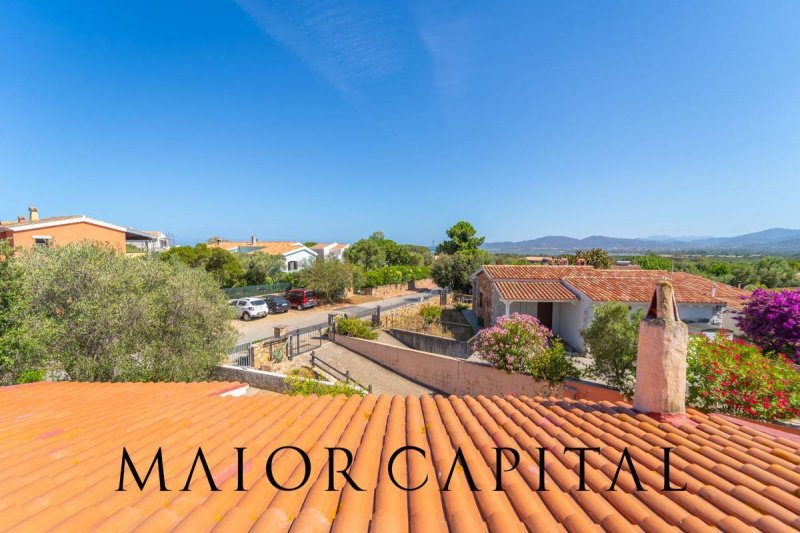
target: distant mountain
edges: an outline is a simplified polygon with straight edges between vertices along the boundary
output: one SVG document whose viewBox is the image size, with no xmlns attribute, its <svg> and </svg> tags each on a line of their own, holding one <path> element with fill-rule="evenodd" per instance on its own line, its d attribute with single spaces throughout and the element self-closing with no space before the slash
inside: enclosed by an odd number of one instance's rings
<svg viewBox="0 0 800 533">
<path fill-rule="evenodd" d="M 800 229 L 772 228 L 763 231 L 730 237 L 695 237 L 691 236 L 673 237 L 666 235 L 659 235 L 643 239 L 631 238 L 620 238 L 601 236 L 592 236 L 581 239 L 564 236 L 546 236 L 535 239 L 516 242 L 499 242 L 485 243 L 483 249 L 499 253 L 536 254 L 556 254 L 591 248 L 602 248 L 614 253 L 675 252 L 692 252 L 707 251 L 712 252 L 800 254 Z"/>
<path fill-rule="evenodd" d="M 713 238 L 714 237 L 708 236 L 681 236 L 659 235 L 654 235 L 656 236 L 645 237 L 644 240 L 660 242 L 691 242 L 700 241 Z"/>
</svg>

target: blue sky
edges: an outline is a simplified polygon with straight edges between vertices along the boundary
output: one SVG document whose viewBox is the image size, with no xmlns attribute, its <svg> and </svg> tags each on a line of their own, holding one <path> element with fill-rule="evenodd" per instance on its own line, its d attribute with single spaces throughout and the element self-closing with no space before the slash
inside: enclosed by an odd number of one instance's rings
<svg viewBox="0 0 800 533">
<path fill-rule="evenodd" d="M 635 236 L 658 234 L 732 235 L 776 226 L 800 227 L 800 2 L 540 2 L 265 0 L 16 1 L 0 3 L 0 219 L 10 219 L 36 204 L 43 216 L 80 213 L 124 225 L 172 232 L 183 242 L 217 235 L 237 239 L 256 233 L 261 240 L 352 241 L 379 229 L 399 241 L 426 244 L 443 239 L 445 229 L 460 219 L 469 219 L 488 240 L 520 240 L 549 234 Z"/>
</svg>

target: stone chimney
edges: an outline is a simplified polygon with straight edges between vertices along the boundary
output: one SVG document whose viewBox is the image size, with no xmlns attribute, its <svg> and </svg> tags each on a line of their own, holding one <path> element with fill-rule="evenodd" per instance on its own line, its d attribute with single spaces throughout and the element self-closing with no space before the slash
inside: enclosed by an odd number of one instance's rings
<svg viewBox="0 0 800 533">
<path fill-rule="evenodd" d="M 681 415 L 685 413 L 688 328 L 679 318 L 673 287 L 669 282 L 661 281 L 657 285 L 647 314 L 640 324 L 638 346 L 635 392 L 633 405 L 635 410 L 659 416 L 672 415 Z"/>
<path fill-rule="evenodd" d="M 29 220 L 32 221 L 38 221 L 39 217 L 38 208 L 32 206 L 28 208 L 29 212 Z"/>
<path fill-rule="evenodd" d="M 24 216 L 20 215 L 17 218 L 17 222 L 20 223 L 25 222 L 26 220 Z"/>
<path fill-rule="evenodd" d="M 717 290 L 717 285 L 716 283 L 712 283 L 711 288 L 711 296 L 714 297 L 716 296 Z"/>
</svg>

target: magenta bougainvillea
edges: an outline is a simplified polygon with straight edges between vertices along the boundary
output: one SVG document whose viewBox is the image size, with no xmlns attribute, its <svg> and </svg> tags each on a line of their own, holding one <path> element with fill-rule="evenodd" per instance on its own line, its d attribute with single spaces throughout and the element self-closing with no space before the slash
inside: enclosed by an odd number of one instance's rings
<svg viewBox="0 0 800 533">
<path fill-rule="evenodd" d="M 800 290 L 783 290 L 777 291 L 757 288 L 747 300 L 744 307 L 736 319 L 739 326 L 742 330 L 751 340 L 765 351 L 782 353 L 791 358 L 795 363 L 800 363 Z"/>
<path fill-rule="evenodd" d="M 497 319 L 496 324 L 492 327 L 481 330 L 473 346 L 473 350 L 483 358 L 497 368 L 509 372 L 527 372 L 531 358 L 542 354 L 548 349 L 548 342 L 552 335 L 551 331 L 531 315 L 513 313 Z"/>
</svg>

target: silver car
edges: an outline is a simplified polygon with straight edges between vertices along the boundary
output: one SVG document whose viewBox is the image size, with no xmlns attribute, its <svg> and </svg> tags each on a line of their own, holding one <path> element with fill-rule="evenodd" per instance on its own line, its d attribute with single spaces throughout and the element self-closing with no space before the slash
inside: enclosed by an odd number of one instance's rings
<svg viewBox="0 0 800 533">
<path fill-rule="evenodd" d="M 253 318 L 257 318 L 265 316 L 270 312 L 266 301 L 259 298 L 243 298 L 236 300 L 232 300 L 229 305 L 234 308 L 238 317 L 245 321 L 249 321 Z"/>
</svg>

